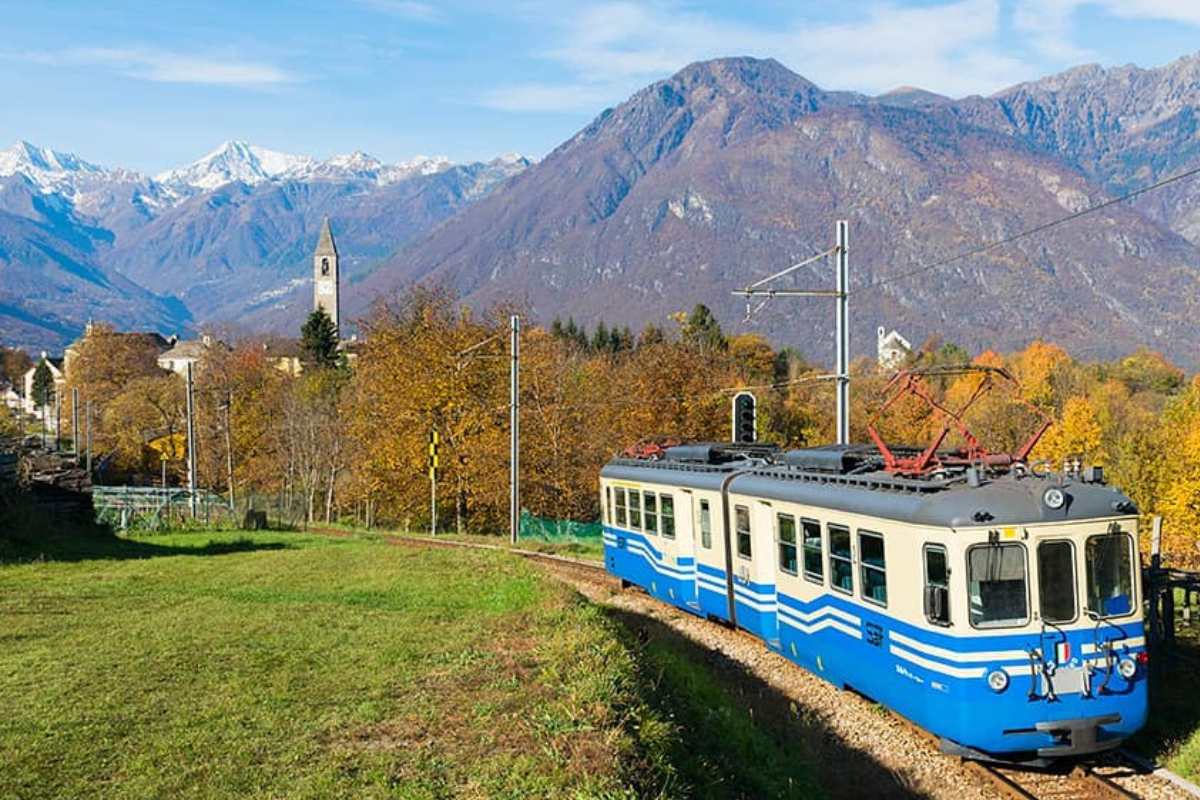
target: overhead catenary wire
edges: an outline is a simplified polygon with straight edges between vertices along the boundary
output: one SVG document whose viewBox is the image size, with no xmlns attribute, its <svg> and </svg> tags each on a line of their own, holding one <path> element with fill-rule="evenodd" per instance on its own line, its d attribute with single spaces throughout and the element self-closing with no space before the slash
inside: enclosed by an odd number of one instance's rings
<svg viewBox="0 0 1200 800">
<path fill-rule="evenodd" d="M 871 283 L 848 292 L 851 296 L 877 289 L 889 284 L 941 268 L 958 261 L 980 255 L 989 251 L 1029 237 L 1166 186 L 1200 174 L 1200 167 L 1191 169 L 1067 215 L 986 244 L 977 246 L 961 253 L 891 276 L 884 277 Z"/>
</svg>

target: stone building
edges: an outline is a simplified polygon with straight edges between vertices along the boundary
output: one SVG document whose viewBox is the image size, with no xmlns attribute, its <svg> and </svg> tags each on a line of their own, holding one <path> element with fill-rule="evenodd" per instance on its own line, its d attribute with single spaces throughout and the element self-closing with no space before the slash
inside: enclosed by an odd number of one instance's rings
<svg viewBox="0 0 1200 800">
<path fill-rule="evenodd" d="M 339 315 L 340 309 L 339 261 L 335 242 L 331 230 L 329 219 L 325 217 L 313 259 L 314 269 L 314 310 L 324 309 L 334 323 L 336 329 L 340 323 Z"/>
</svg>

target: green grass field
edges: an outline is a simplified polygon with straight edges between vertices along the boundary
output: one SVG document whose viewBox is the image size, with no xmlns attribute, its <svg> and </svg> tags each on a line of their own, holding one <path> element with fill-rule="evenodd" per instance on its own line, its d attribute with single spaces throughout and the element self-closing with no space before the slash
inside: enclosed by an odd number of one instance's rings
<svg viewBox="0 0 1200 800">
<path fill-rule="evenodd" d="M 501 553 L 425 550 L 356 537 L 340 539 L 291 533 L 191 533 L 130 539 L 94 535 L 79 542 L 62 537 L 44 542 L 7 542 L 0 556 L 0 797 L 679 797 L 814 796 L 810 767 L 747 716 L 743 704 L 674 643 L 640 641 L 631 628 L 518 559 Z"/>
</svg>

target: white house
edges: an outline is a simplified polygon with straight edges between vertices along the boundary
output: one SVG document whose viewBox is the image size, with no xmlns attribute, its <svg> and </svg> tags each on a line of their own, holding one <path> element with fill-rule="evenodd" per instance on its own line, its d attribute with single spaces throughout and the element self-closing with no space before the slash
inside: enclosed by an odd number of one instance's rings
<svg viewBox="0 0 1200 800">
<path fill-rule="evenodd" d="M 893 370 L 901 367 L 912 351 L 912 344 L 895 330 L 886 333 L 885 328 L 881 326 L 877 328 L 877 356 L 879 367 L 886 370 Z"/>
<path fill-rule="evenodd" d="M 188 364 L 192 365 L 194 373 L 205 351 L 214 346 L 225 347 L 224 343 L 214 340 L 210 335 L 203 335 L 200 339 L 175 341 L 173 347 L 158 356 L 157 363 L 159 367 L 176 373 L 181 376 L 186 376 Z"/>
<path fill-rule="evenodd" d="M 42 413 L 42 408 L 37 405 L 34 398 L 34 377 L 39 365 L 44 361 L 47 365 L 53 378 L 54 386 L 54 392 L 60 396 L 66 384 L 66 380 L 62 369 L 64 360 L 60 358 L 50 358 L 44 350 L 34 365 L 22 376 L 23 392 L 21 409 L 24 413 L 32 415 L 40 420 Z M 53 414 L 52 404 L 48 411 Z"/>
</svg>

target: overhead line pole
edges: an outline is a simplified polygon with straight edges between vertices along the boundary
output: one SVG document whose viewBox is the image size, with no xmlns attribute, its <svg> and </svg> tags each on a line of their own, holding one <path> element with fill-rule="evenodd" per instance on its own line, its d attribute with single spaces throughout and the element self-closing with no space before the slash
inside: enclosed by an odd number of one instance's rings
<svg viewBox="0 0 1200 800">
<path fill-rule="evenodd" d="M 848 221 L 841 220 L 836 223 L 836 307 L 837 387 L 837 444 L 849 444 L 849 330 L 848 307 Z"/>
<path fill-rule="evenodd" d="M 79 465 L 81 460 L 81 451 L 79 437 L 80 432 L 79 397 L 79 391 L 78 387 L 72 387 L 72 401 L 71 405 L 72 419 L 72 448 L 76 465 Z"/>
<path fill-rule="evenodd" d="M 191 516 L 195 518 L 197 514 L 197 464 L 195 448 L 194 399 L 193 365 L 189 360 L 186 365 L 186 370 L 187 454 L 188 484 L 190 497 L 189 502 Z"/>
<path fill-rule="evenodd" d="M 849 316 L 848 305 L 849 289 L 848 266 L 848 221 L 839 219 L 836 223 L 836 243 L 834 247 L 754 283 L 741 290 L 734 290 L 732 294 L 745 297 L 747 301 L 747 318 L 752 314 L 749 299 L 756 296 L 766 297 L 763 303 L 775 297 L 830 297 L 836 300 L 836 367 L 834 377 L 836 384 L 836 439 L 838 444 L 849 444 Z M 819 260 L 831 256 L 835 257 L 836 273 L 836 288 L 831 290 L 763 289 L 763 285 Z"/>
<path fill-rule="evenodd" d="M 518 542 L 520 519 L 520 484 L 519 461 L 520 454 L 519 441 L 520 434 L 519 373 L 520 319 L 519 315 L 512 315 L 510 319 L 511 327 L 510 407 L 510 539 L 513 544 Z"/>
</svg>

